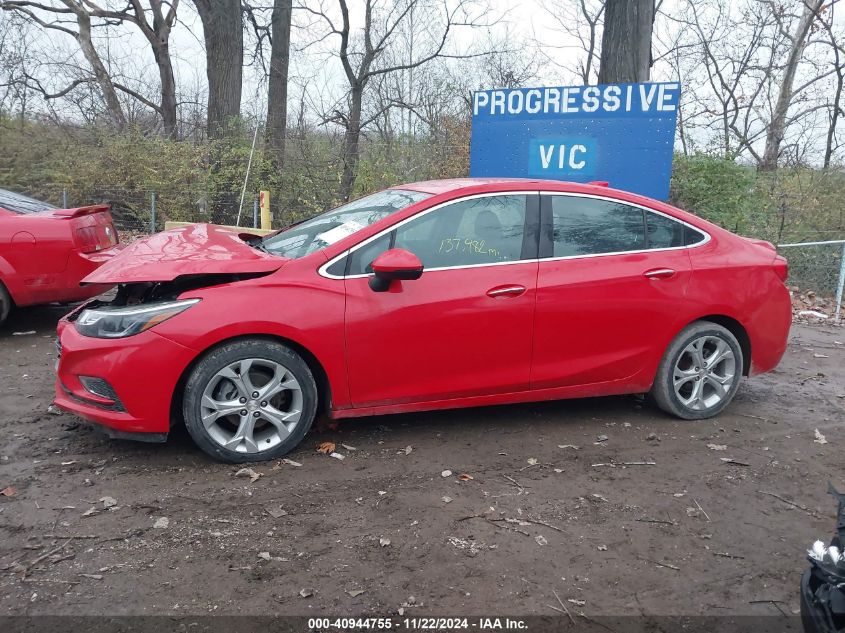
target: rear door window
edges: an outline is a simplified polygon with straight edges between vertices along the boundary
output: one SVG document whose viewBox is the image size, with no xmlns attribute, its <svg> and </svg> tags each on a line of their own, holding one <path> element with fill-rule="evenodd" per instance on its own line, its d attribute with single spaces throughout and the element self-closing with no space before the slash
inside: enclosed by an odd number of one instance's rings
<svg viewBox="0 0 845 633">
<path fill-rule="evenodd" d="M 615 201 L 575 196 L 549 196 L 552 216 L 552 257 L 583 256 L 641 250 L 645 248 L 646 240 L 644 214 L 643 209 Z"/>
<path fill-rule="evenodd" d="M 646 221 L 648 233 L 648 249 L 655 249 L 671 248 L 684 246 L 685 242 L 685 225 L 677 221 L 662 215 L 650 212 L 646 212 Z"/>
</svg>

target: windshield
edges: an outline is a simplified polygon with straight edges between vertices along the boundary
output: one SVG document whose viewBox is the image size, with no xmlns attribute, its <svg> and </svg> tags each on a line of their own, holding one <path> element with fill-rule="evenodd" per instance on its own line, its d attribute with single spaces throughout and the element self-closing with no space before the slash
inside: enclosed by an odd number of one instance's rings
<svg viewBox="0 0 845 633">
<path fill-rule="evenodd" d="M 326 247 L 398 211 L 429 197 L 431 194 L 407 190 L 389 189 L 359 199 L 326 212 L 291 227 L 262 241 L 260 247 L 273 254 L 289 258 L 299 258 Z"/>
<path fill-rule="evenodd" d="M 50 210 L 56 208 L 47 203 L 19 194 L 6 190 L 0 189 L 0 209 L 4 209 L 15 213 L 26 214 Z"/>
</svg>

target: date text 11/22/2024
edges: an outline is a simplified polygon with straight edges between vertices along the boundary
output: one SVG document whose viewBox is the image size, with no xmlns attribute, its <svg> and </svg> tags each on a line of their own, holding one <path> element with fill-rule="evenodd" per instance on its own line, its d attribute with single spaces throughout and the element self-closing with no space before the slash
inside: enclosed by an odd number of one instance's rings
<svg viewBox="0 0 845 633">
<path fill-rule="evenodd" d="M 414 630 L 437 631 L 468 630 L 490 631 L 499 630 L 527 631 L 528 627 L 525 620 L 518 618 L 488 617 L 467 618 L 461 617 L 417 617 L 409 618 L 308 618 L 308 631 L 377 630 Z"/>
</svg>

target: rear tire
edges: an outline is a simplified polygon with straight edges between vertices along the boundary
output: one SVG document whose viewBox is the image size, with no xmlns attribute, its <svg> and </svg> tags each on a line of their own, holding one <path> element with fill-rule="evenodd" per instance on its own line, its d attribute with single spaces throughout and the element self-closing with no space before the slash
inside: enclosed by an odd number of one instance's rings
<svg viewBox="0 0 845 633">
<path fill-rule="evenodd" d="M 317 411 L 318 395 L 316 384 L 308 365 L 296 352 L 281 344 L 261 339 L 245 339 L 226 344 L 212 351 L 199 361 L 187 380 L 183 402 L 183 413 L 186 427 L 193 440 L 204 452 L 218 460 L 233 463 L 258 462 L 280 458 L 298 445 L 311 427 Z"/>
<path fill-rule="evenodd" d="M 2 282 L 0 282 L 0 326 L 4 323 L 11 311 L 13 303 L 11 298 Z"/>
<path fill-rule="evenodd" d="M 688 326 L 677 335 L 667 349 L 660 364 L 649 395 L 661 410 L 686 420 L 706 419 L 717 415 L 731 402 L 739 387 L 742 378 L 743 362 L 742 350 L 735 336 L 726 328 L 708 321 L 698 321 Z"/>
</svg>

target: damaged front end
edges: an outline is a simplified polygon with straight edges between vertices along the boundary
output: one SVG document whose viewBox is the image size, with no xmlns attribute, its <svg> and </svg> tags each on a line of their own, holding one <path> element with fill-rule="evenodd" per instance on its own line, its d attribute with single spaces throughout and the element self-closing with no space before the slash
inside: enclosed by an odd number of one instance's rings
<svg viewBox="0 0 845 633">
<path fill-rule="evenodd" d="M 808 633 L 845 633 L 845 552 L 842 547 L 845 542 L 845 494 L 840 493 L 829 484 L 828 492 L 836 499 L 838 503 L 836 533 L 827 547 L 822 541 L 816 541 L 808 552 L 808 557 L 812 567 L 804 573 L 801 582 L 801 613 L 804 630 Z"/>
<path fill-rule="evenodd" d="M 75 324 L 77 331 L 84 336 L 109 339 L 122 338 L 143 332 L 199 303 L 200 299 L 178 299 L 183 293 L 202 288 L 226 284 L 264 276 L 270 273 L 213 273 L 215 274 L 184 275 L 167 282 L 139 282 L 119 284 L 112 296 L 89 302 L 67 316 L 67 321 Z"/>
</svg>

